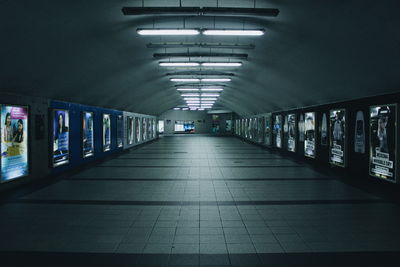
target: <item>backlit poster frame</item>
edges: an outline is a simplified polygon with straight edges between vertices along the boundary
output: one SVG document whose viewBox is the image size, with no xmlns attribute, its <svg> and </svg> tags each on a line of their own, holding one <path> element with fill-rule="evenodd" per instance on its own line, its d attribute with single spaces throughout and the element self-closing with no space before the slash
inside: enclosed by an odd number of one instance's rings
<svg viewBox="0 0 400 267">
<path fill-rule="evenodd" d="M 370 152 L 369 161 L 369 172 L 371 176 L 395 183 L 397 180 L 397 126 L 397 104 L 390 104 L 386 105 L 381 105 L 371 106 L 369 110 L 370 123 L 369 128 L 370 147 L 369 148 Z"/>
<path fill-rule="evenodd" d="M 271 123 L 272 114 L 266 114 L 265 118 L 264 129 L 264 142 L 267 146 L 271 146 L 272 143 L 271 138 L 272 140 L 271 136 L 272 132 L 271 127 L 272 121 Z"/>
<path fill-rule="evenodd" d="M 141 118 L 139 117 L 135 117 L 135 137 L 136 143 L 140 143 L 141 141 Z"/>
<path fill-rule="evenodd" d="M 308 112 L 304 113 L 304 140 L 304 154 L 306 157 L 315 158 L 316 154 L 316 133 L 315 116 L 316 112 Z"/>
<path fill-rule="evenodd" d="M 157 129 L 156 120 L 154 117 L 152 120 L 153 131 L 152 134 L 152 138 L 156 138 Z"/>
<path fill-rule="evenodd" d="M 119 148 L 123 147 L 123 136 L 124 130 L 123 119 L 123 115 L 117 115 L 117 139 L 116 137 L 117 147 Z"/>
<path fill-rule="evenodd" d="M 257 129 L 258 129 L 257 134 L 257 141 L 258 143 L 262 143 L 263 141 L 263 119 L 264 118 L 260 117 L 258 118 L 257 119 L 258 123 L 257 121 L 258 126 Z"/>
<path fill-rule="evenodd" d="M 347 153 L 347 136 L 346 119 L 347 121 L 346 114 L 346 109 L 334 109 L 330 110 L 329 121 L 330 125 L 329 132 L 329 159 L 331 164 L 337 166 L 342 167 L 346 167 L 346 163 L 347 159 L 346 155 Z"/>
<path fill-rule="evenodd" d="M 325 112 L 324 112 L 321 119 L 320 130 L 321 137 L 320 142 L 322 146 L 326 146 L 328 143 L 328 125 L 327 116 Z"/>
<path fill-rule="evenodd" d="M 274 146 L 277 148 L 282 148 L 283 140 L 282 120 L 282 115 L 275 115 L 274 118 L 273 134 L 274 136 Z"/>
<path fill-rule="evenodd" d="M 1 117 L 0 121 L 1 125 L 1 159 L 0 163 L 1 167 L 0 179 L 0 183 L 3 183 L 27 176 L 29 175 L 30 168 L 29 159 L 29 122 L 29 107 L 21 105 L 0 105 L 1 113 Z"/>
<path fill-rule="evenodd" d="M 69 153 L 70 149 L 69 145 L 70 141 L 69 126 L 69 110 L 63 109 L 52 109 L 51 121 L 53 126 L 51 136 L 52 134 L 52 166 L 57 167 L 63 165 L 68 164 L 70 156 Z M 61 139 L 61 147 L 65 149 L 60 150 L 60 141 Z"/>
<path fill-rule="evenodd" d="M 152 137 L 152 120 L 153 119 L 149 118 L 147 120 L 147 140 L 150 140 Z"/>
<path fill-rule="evenodd" d="M 147 118 L 142 118 L 142 141 L 146 141 L 147 139 Z"/>
<path fill-rule="evenodd" d="M 109 114 L 103 114 L 102 127 L 103 131 L 102 132 L 103 148 L 103 152 L 110 151 L 111 149 L 111 115 Z"/>
<path fill-rule="evenodd" d="M 286 120 L 287 126 L 287 150 L 291 152 L 296 152 L 297 146 L 296 147 L 297 137 L 297 127 L 296 114 L 292 113 L 294 114 L 287 114 L 286 117 L 285 122 Z"/>
<path fill-rule="evenodd" d="M 130 116 L 127 116 L 127 143 L 128 145 L 132 145 L 134 142 L 134 117 Z"/>
<path fill-rule="evenodd" d="M 94 113 L 92 112 L 83 111 L 82 114 L 82 157 L 85 158 L 89 157 L 94 155 Z"/>
</svg>

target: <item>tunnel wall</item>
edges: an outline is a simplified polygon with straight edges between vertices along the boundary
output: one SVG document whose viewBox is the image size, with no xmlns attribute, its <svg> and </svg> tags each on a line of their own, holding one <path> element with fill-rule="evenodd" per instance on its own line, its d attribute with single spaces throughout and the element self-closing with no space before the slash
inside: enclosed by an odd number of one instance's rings
<svg viewBox="0 0 400 267">
<path fill-rule="evenodd" d="M 383 105 L 397 104 L 397 110 L 395 116 L 396 131 L 395 142 L 396 146 L 394 149 L 397 156 L 394 162 L 395 168 L 394 174 L 397 176 L 397 180 L 391 182 L 399 183 L 399 158 L 398 139 L 399 111 L 400 93 L 395 94 L 383 95 L 334 103 L 323 104 L 315 106 L 255 115 L 254 116 L 242 117 L 236 116 L 235 121 L 235 135 L 246 140 L 260 145 L 284 154 L 290 156 L 301 158 L 315 165 L 331 167 L 358 177 L 365 177 L 376 178 L 375 176 L 371 176 L 369 167 L 370 161 L 370 107 Z M 304 142 L 299 142 L 299 131 L 298 126 L 296 132 L 296 146 L 297 148 L 295 152 L 288 152 L 284 137 L 282 148 L 278 148 L 274 145 L 273 138 L 271 144 L 267 145 L 265 141 L 266 132 L 265 125 L 265 118 L 271 115 L 271 132 L 273 131 L 274 119 L 275 115 L 282 115 L 282 119 L 288 114 L 295 114 L 296 118 L 296 125 L 301 115 L 307 112 L 315 112 L 316 119 L 315 122 L 315 149 L 316 153 L 315 158 L 306 157 L 304 154 Z M 329 134 L 330 130 L 329 119 L 330 110 L 337 110 L 340 109 L 346 109 L 346 122 L 345 122 L 347 142 L 346 147 L 346 166 L 342 168 L 330 163 L 330 159 Z M 364 127 L 365 153 L 355 152 L 355 135 L 357 114 L 360 110 L 364 116 Z M 245 121 L 261 117 L 263 122 L 261 126 L 262 129 L 256 137 L 252 138 L 244 133 L 242 125 Z M 323 145 L 321 141 L 322 121 L 323 114 L 326 114 L 328 121 L 327 127 L 328 137 L 327 145 Z M 390 179 L 381 179 L 385 181 L 390 181 Z M 260 134 L 260 140 L 257 140 Z"/>
<path fill-rule="evenodd" d="M 0 184 L 0 192 L 5 191 L 23 184 L 36 180 L 57 175 L 97 161 L 106 157 L 124 150 L 156 139 L 159 136 L 156 134 L 144 141 L 130 145 L 126 145 L 126 120 L 125 116 L 128 114 L 138 117 L 144 117 L 156 121 L 156 117 L 143 114 L 127 112 L 111 109 L 66 102 L 36 97 L 7 94 L 0 93 L 1 100 L 0 105 L 9 106 L 27 106 L 29 111 L 28 120 L 28 158 L 29 174 L 25 176 L 9 180 L 3 180 Z M 59 166 L 53 167 L 53 158 L 52 143 L 53 129 L 52 125 L 53 121 L 52 116 L 54 109 L 61 109 L 69 111 L 69 162 Z M 93 128 L 94 148 L 93 155 L 89 157 L 83 157 L 82 150 L 83 146 L 82 141 L 82 111 L 93 112 Z M 103 151 L 102 140 L 103 114 L 110 114 L 111 120 L 111 146 L 109 151 Z M 117 115 L 123 120 L 123 142 L 122 147 L 117 147 Z M 5 123 L 3 117 L 1 123 Z"/>
<path fill-rule="evenodd" d="M 164 135 L 174 135 L 174 129 L 175 121 L 183 120 L 194 121 L 196 134 L 207 134 L 212 133 L 212 129 L 213 125 L 212 115 L 219 115 L 219 121 L 218 125 L 220 130 L 218 134 L 222 134 L 223 135 L 228 134 L 232 134 L 232 131 L 226 131 L 225 125 L 227 120 L 232 120 L 232 113 L 226 113 L 210 114 L 206 111 L 202 111 L 168 110 L 159 116 L 159 120 L 164 120 Z"/>
</svg>

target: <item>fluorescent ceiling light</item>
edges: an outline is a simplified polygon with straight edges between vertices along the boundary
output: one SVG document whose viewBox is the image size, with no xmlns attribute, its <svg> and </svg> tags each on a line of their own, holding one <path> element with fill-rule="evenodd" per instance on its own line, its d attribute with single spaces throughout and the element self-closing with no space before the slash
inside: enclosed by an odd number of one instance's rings
<svg viewBox="0 0 400 267">
<path fill-rule="evenodd" d="M 177 88 L 177 91 L 199 91 L 199 88 Z"/>
<path fill-rule="evenodd" d="M 180 108 L 174 108 L 174 110 L 180 110 Z"/>
<path fill-rule="evenodd" d="M 201 91 L 213 91 L 217 92 L 225 90 L 222 88 L 201 88 Z"/>
<path fill-rule="evenodd" d="M 198 111 L 204 111 L 204 108 L 199 108 Z"/>
<path fill-rule="evenodd" d="M 202 31 L 202 34 L 207 35 L 213 35 L 232 36 L 260 36 L 264 34 L 264 30 L 244 30 L 226 29 L 206 29 Z"/>
<path fill-rule="evenodd" d="M 196 78 L 171 78 L 170 81 L 175 82 L 200 82 L 200 79 Z"/>
<path fill-rule="evenodd" d="M 182 97 L 186 97 L 199 96 L 199 94 L 195 93 L 188 93 L 186 94 L 181 94 Z"/>
<path fill-rule="evenodd" d="M 198 97 L 185 97 L 184 99 L 185 101 L 190 100 L 188 101 L 193 100 L 191 101 L 195 100 L 199 101 L 201 99 Z"/>
<path fill-rule="evenodd" d="M 204 93 L 200 95 L 203 97 L 218 97 L 221 95 L 217 94 L 208 93 Z"/>
<path fill-rule="evenodd" d="M 186 101 L 186 104 L 195 104 L 200 105 L 200 101 Z"/>
<path fill-rule="evenodd" d="M 160 61 L 159 66 L 168 67 L 195 67 L 200 65 L 200 63 L 196 62 L 161 62 Z"/>
<path fill-rule="evenodd" d="M 218 99 L 216 98 L 201 98 L 201 101 L 215 101 Z"/>
<path fill-rule="evenodd" d="M 188 110 L 188 108 L 182 108 L 182 110 Z"/>
<path fill-rule="evenodd" d="M 201 63 L 201 66 L 206 67 L 238 67 L 242 66 L 242 63 L 240 62 L 205 62 Z"/>
<path fill-rule="evenodd" d="M 140 35 L 196 35 L 200 34 L 200 31 L 197 29 L 137 29 L 137 33 Z"/>
<path fill-rule="evenodd" d="M 232 80 L 229 78 L 205 78 L 201 79 L 201 82 L 229 82 Z"/>
</svg>

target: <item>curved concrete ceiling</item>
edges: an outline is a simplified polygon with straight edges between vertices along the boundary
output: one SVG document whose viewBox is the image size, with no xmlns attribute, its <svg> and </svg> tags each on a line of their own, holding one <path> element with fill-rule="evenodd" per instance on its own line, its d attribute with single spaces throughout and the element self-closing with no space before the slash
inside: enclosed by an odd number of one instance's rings
<svg viewBox="0 0 400 267">
<path fill-rule="evenodd" d="M 399 0 L 351 0 L 347 1 L 327 0 L 284 0 L 256 1 L 257 7 L 279 8 L 279 17 L 263 18 L 195 17 L 186 18 L 174 17 L 124 16 L 121 11 L 122 6 L 141 6 L 142 1 L 123 1 L 95 0 L 91 1 L 1 0 L 0 5 L 1 59 L 0 80 L 0 90 L 4 91 L 76 102 L 156 115 L 183 103 L 166 73 L 185 71 L 158 67 L 159 60 L 153 57 L 153 53 L 248 53 L 248 58 L 239 69 L 219 70 L 235 74 L 218 102 L 222 106 L 244 115 L 268 112 L 350 99 L 398 91 L 400 87 L 400 37 L 399 33 L 400 19 L 398 12 L 400 5 Z M 265 28 L 266 34 L 260 37 L 220 37 L 212 36 L 178 37 L 168 36 L 160 37 L 138 36 L 136 28 L 152 28 L 183 27 L 183 22 L 187 28 Z M 198 42 L 254 44 L 256 49 L 205 48 L 201 47 L 181 48 L 147 48 L 146 44 L 160 42 Z M 220 0 L 218 5 L 226 7 L 253 7 L 253 1 L 241 0 Z M 194 1 L 182 0 L 183 6 L 216 6 L 216 0 Z M 155 1 L 144 0 L 146 6 L 179 6 L 179 1 Z"/>
</svg>

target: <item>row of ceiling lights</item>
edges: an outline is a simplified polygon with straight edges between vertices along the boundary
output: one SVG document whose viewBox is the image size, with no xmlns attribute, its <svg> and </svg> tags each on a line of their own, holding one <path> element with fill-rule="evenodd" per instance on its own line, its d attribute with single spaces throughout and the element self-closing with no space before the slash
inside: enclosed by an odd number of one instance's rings
<svg viewBox="0 0 400 267">
<path fill-rule="evenodd" d="M 186 102 L 187 108 L 182 108 L 182 110 L 203 110 L 212 108 L 212 107 L 224 89 L 222 86 L 215 87 L 205 86 L 201 83 L 221 83 L 230 82 L 231 78 L 220 77 L 216 78 L 186 78 L 170 78 L 170 82 L 183 83 L 195 83 L 190 87 L 186 87 L 178 86 L 176 90 L 181 93 L 181 95 Z M 153 28 L 140 28 L 136 30 L 139 35 L 150 36 L 170 36 L 195 35 L 224 36 L 261 36 L 265 33 L 264 29 L 223 29 L 177 28 L 163 28 L 159 29 Z M 225 68 L 229 67 L 233 68 L 242 66 L 242 62 L 213 62 L 194 62 L 190 60 L 186 62 L 185 61 L 159 62 L 159 66 L 164 67 L 210 67 L 217 68 L 221 67 Z M 145 7 L 139 8 L 129 8 L 125 7 L 122 12 L 126 15 L 130 13 L 137 15 L 149 14 L 160 15 L 160 8 L 149 8 Z M 262 11 L 262 14 L 268 16 L 272 15 L 277 16 L 280 11 L 276 9 L 240 9 L 239 10 L 257 14 Z M 174 12 L 180 12 L 182 8 L 172 8 Z M 271 14 L 265 11 L 275 11 Z M 237 9 L 228 9 L 232 12 Z M 172 11 L 169 7 L 168 11 Z M 220 9 L 216 8 L 217 12 Z M 174 108 L 176 110 L 181 108 Z M 226 14 L 225 9 L 224 14 Z"/>
</svg>

